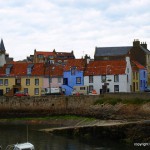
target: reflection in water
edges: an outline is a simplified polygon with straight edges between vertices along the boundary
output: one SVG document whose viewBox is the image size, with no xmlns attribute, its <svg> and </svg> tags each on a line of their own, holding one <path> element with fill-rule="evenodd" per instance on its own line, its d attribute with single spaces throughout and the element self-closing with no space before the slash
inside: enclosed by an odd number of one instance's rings
<svg viewBox="0 0 150 150">
<path fill-rule="evenodd" d="M 121 150 L 133 149 L 128 146 L 121 143 L 113 142 L 109 140 L 101 140 L 89 139 L 89 140 L 74 138 L 70 138 L 62 136 L 57 136 L 49 134 L 42 132 L 37 131 L 38 129 L 42 129 L 46 127 L 45 126 L 37 125 L 30 125 L 28 128 L 29 133 L 28 137 L 29 141 L 30 142 L 35 145 L 35 150 Z M 26 126 L 24 125 L 0 125 L 0 145 L 4 146 L 3 147 L 3 148 L 10 144 L 14 144 L 24 142 L 28 141 L 27 140 L 27 135 Z"/>
</svg>

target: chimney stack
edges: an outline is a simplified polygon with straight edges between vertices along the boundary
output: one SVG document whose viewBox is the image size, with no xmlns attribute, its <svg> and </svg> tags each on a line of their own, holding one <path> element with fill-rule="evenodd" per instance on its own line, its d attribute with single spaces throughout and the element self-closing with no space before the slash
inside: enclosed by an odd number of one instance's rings
<svg viewBox="0 0 150 150">
<path fill-rule="evenodd" d="M 134 39 L 133 43 L 133 47 L 139 47 L 140 45 L 140 41 L 138 39 Z"/>
<path fill-rule="evenodd" d="M 140 44 L 143 48 L 147 49 L 147 45 L 145 41 L 145 44 L 144 42 Z"/>
</svg>

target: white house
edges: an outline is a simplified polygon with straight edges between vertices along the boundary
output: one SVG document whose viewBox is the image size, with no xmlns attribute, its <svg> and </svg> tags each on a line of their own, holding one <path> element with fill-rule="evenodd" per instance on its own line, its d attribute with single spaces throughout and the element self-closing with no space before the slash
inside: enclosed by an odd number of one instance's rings
<svg viewBox="0 0 150 150">
<path fill-rule="evenodd" d="M 89 87 L 89 88 L 90 93 L 93 89 L 97 91 L 98 94 L 105 92 L 131 92 L 131 87 L 132 83 L 131 78 L 132 73 L 130 61 L 129 57 L 126 57 L 126 60 L 100 60 L 89 62 L 89 64 L 88 64 L 84 74 L 84 85 L 90 86 Z"/>
</svg>

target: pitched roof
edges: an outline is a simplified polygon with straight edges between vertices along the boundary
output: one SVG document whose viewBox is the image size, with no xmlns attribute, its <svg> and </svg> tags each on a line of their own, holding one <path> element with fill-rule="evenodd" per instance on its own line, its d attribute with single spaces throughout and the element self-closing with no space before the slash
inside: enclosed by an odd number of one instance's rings
<svg viewBox="0 0 150 150">
<path fill-rule="evenodd" d="M 123 55 L 127 54 L 132 47 L 133 46 L 127 46 L 123 47 L 96 47 L 95 50 L 95 55 L 93 56 L 116 56 Z"/>
<path fill-rule="evenodd" d="M 6 64 L 1 68 L 0 69 L 0 76 L 5 76 L 6 74 L 6 68 L 7 68 L 11 66 L 10 76 L 26 76 L 27 74 L 27 69 L 30 64 L 31 63 L 29 63 L 14 62 L 10 64 Z M 35 63 L 32 70 L 31 75 L 32 77 L 32 75 L 39 76 L 44 75 L 44 64 L 42 63 Z"/>
<path fill-rule="evenodd" d="M 0 51 L 5 51 L 5 47 L 3 41 L 3 39 L 1 39 L 0 47 Z"/>
<path fill-rule="evenodd" d="M 36 50 L 35 55 L 42 55 L 46 57 L 50 56 L 54 56 L 56 54 L 54 52 L 50 52 L 42 51 L 37 51 Z"/>
<path fill-rule="evenodd" d="M 136 61 L 132 61 L 131 65 L 133 70 L 136 71 L 134 70 L 143 69 L 147 69 L 145 67 Z"/>
<path fill-rule="evenodd" d="M 110 75 L 115 74 L 113 75 L 117 74 L 115 75 L 121 74 L 125 74 L 126 66 L 126 61 L 124 60 L 115 60 L 109 61 L 111 60 L 106 61 L 102 60 L 97 60 L 99 61 L 94 61 L 89 63 L 86 68 L 84 75 L 86 76 L 93 75 L 107 75 L 105 74 L 109 75 L 108 74 Z"/>
<path fill-rule="evenodd" d="M 52 64 L 46 67 L 45 75 L 49 75 L 54 77 L 55 76 L 63 76 L 63 66 L 62 65 L 58 65 Z"/>
<path fill-rule="evenodd" d="M 64 56 L 69 57 L 67 56 L 71 57 L 74 57 L 74 54 L 71 52 L 56 52 L 56 55 L 59 56 Z"/>
<path fill-rule="evenodd" d="M 150 51 L 142 46 L 140 44 L 140 47 L 142 50 L 148 54 L 150 54 Z"/>
<path fill-rule="evenodd" d="M 69 71 L 72 67 L 76 67 L 77 70 L 83 71 L 85 68 L 86 60 L 84 59 L 69 59 L 65 65 L 64 67 L 64 71 Z"/>
</svg>

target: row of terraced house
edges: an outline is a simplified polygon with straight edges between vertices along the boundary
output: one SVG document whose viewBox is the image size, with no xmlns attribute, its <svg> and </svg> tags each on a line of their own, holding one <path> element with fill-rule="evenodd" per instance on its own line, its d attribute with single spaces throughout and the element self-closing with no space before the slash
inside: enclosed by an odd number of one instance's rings
<svg viewBox="0 0 150 150">
<path fill-rule="evenodd" d="M 63 95 L 71 95 L 74 87 L 77 86 L 88 86 L 88 93 L 94 90 L 99 94 L 106 92 L 142 92 L 146 90 L 150 82 L 150 52 L 147 48 L 146 42 L 140 43 L 140 40 L 134 40 L 132 46 L 110 47 L 95 47 L 94 59 L 91 59 L 87 54 L 84 58 L 76 59 L 73 51 L 69 52 L 57 52 L 54 49 L 52 52 L 40 51 L 34 50 L 34 54 L 21 61 L 13 61 L 6 52 L 3 40 L 1 40 L 0 47 L 0 95 L 12 96 L 18 91 L 23 91 L 31 96 L 39 96 L 43 95 L 43 90 L 47 88 L 57 88 L 61 89 Z"/>
</svg>

